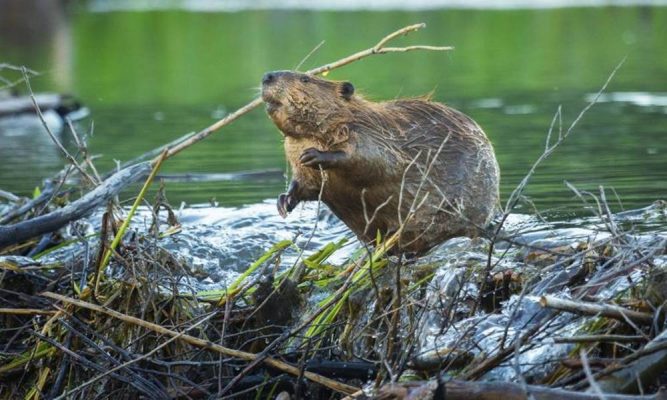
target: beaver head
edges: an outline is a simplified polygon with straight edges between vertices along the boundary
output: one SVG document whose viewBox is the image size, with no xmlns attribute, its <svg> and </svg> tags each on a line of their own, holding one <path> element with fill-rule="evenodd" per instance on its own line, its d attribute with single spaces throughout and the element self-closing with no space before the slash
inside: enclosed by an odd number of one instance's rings
<svg viewBox="0 0 667 400">
<path fill-rule="evenodd" d="M 330 142 L 344 141 L 343 137 L 337 138 L 331 136 L 347 136 L 348 131 L 347 124 L 351 119 L 351 104 L 358 100 L 354 95 L 354 86 L 348 82 L 329 81 L 307 74 L 289 71 L 278 71 L 265 74 L 262 80 L 262 97 L 266 104 L 267 112 L 276 125 L 286 136 L 299 137 L 313 137 Z"/>
</svg>

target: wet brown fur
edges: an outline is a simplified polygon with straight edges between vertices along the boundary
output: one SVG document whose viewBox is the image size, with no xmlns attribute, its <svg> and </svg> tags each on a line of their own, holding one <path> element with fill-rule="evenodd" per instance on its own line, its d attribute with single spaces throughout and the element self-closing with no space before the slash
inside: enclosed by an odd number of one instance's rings
<svg viewBox="0 0 667 400">
<path fill-rule="evenodd" d="M 463 113 L 428 99 L 404 99 L 382 102 L 373 102 L 346 92 L 350 85 L 293 72 L 282 72 L 276 81 L 263 87 L 263 97 L 270 117 L 285 136 L 285 151 L 298 187 L 294 195 L 298 201 L 317 200 L 324 174 L 326 175 L 322 201 L 364 241 L 371 242 L 378 231 L 384 235 L 391 234 L 404 224 L 399 247 L 401 251 L 422 253 L 441 242 L 455 236 L 475 236 L 490 220 L 498 203 L 499 170 L 491 144 L 480 127 Z M 325 151 L 342 151 L 348 156 L 341 164 L 323 171 L 301 165 L 300 156 L 309 148 Z"/>
</svg>

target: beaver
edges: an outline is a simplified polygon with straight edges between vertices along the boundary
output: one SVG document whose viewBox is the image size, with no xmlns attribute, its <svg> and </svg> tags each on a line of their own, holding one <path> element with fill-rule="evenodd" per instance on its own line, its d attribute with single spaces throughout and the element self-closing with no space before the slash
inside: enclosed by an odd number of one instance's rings
<svg viewBox="0 0 667 400">
<path fill-rule="evenodd" d="M 280 195 L 277 202 L 278 211 L 284 218 L 299 202 L 320 199 L 363 241 L 370 244 L 380 234 L 384 236 L 400 231 L 397 250 L 401 253 L 423 254 L 436 245 L 450 238 L 460 236 L 476 236 L 490 221 L 499 203 L 499 169 L 492 145 L 478 124 L 461 112 L 427 98 L 410 98 L 379 102 L 370 101 L 355 93 L 354 86 L 349 82 L 328 80 L 307 74 L 290 71 L 267 72 L 262 79 L 262 95 L 268 115 L 283 134 L 286 157 L 294 174 L 287 192 Z"/>
</svg>

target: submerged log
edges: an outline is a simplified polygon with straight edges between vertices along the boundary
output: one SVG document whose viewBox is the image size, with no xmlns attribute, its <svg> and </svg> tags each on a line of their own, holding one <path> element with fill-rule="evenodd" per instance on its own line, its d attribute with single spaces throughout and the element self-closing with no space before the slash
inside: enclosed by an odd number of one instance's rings
<svg viewBox="0 0 667 400">
<path fill-rule="evenodd" d="M 87 215 L 117 194 L 126 186 L 134 182 L 149 173 L 151 169 L 149 161 L 123 169 L 114 174 L 97 187 L 77 200 L 64 207 L 47 214 L 11 225 L 0 226 L 0 248 L 8 245 L 15 244 L 45 233 L 56 231 L 72 221 L 77 220 Z"/>
<path fill-rule="evenodd" d="M 42 93 L 33 95 L 37 104 L 42 111 L 49 110 L 54 110 L 63 115 L 80 107 L 80 106 L 71 96 L 52 93 Z M 13 96 L 0 99 L 0 117 L 24 113 L 35 113 L 34 104 L 30 96 L 24 96 L 16 97 Z"/>
</svg>

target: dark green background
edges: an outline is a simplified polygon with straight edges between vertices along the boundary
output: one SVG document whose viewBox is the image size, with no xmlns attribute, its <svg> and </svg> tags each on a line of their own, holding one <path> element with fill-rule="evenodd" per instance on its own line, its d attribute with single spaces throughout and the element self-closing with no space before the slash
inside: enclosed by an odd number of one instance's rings
<svg viewBox="0 0 667 400">
<path fill-rule="evenodd" d="M 26 65 L 45 73 L 32 81 L 37 89 L 72 92 L 90 108 L 95 130 L 89 144 L 93 152 L 104 156 L 95 163 L 102 171 L 112 167 L 115 160 L 127 160 L 190 131 L 198 130 L 214 122 L 217 109 L 231 111 L 255 97 L 262 74 L 268 70 L 293 68 L 322 39 L 327 43 L 305 63 L 304 69 L 329 62 L 369 46 L 389 32 L 404 25 L 424 21 L 428 28 L 401 40 L 398 44 L 454 45 L 457 50 L 447 53 L 420 52 L 373 57 L 333 72 L 329 77 L 353 81 L 358 91 L 376 100 L 435 92 L 434 98 L 463 110 L 479 122 L 494 143 L 502 172 L 502 190 L 504 200 L 542 151 L 546 132 L 558 105 L 563 105 L 563 120 L 568 125 L 586 104 L 586 96 L 597 91 L 624 56 L 628 58 L 610 85 L 609 92 L 646 92 L 662 99 L 663 104 L 640 106 L 622 102 L 601 102 L 587 114 L 566 144 L 539 170 L 526 194 L 541 208 L 567 207 L 577 202 L 562 181 L 567 180 L 583 189 L 595 190 L 600 185 L 615 189 L 626 207 L 642 206 L 667 195 L 667 104 L 667 7 L 587 8 L 542 10 L 450 10 L 419 12 L 343 12 L 259 11 L 232 13 L 194 13 L 173 11 L 90 13 L 83 6 L 62 15 L 52 33 L 26 44 L 8 34 L 0 37 L 0 61 Z M 285 167 L 279 134 L 260 109 L 171 160 L 164 166 L 164 172 L 228 172 Z M 285 187 L 284 178 L 266 180 L 167 184 L 170 201 L 196 203 L 215 198 L 223 205 L 238 205 L 276 196 Z M 16 151 L 0 151 L 4 159 L 0 167 L 0 187 L 25 194 L 63 163 L 39 133 L 11 145 L 44 153 L 34 157 L 18 156 Z M 502 106 L 485 108 L 485 99 L 498 99 Z M 90 127 L 90 119 L 79 127 L 85 131 Z M 0 137 L 5 143 L 16 138 Z"/>
</svg>

